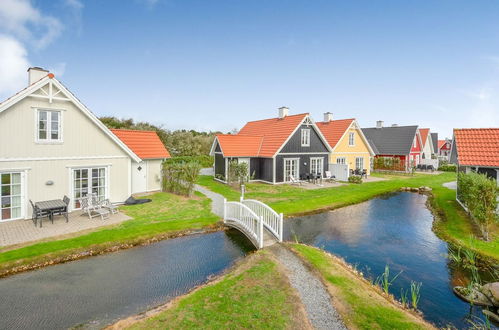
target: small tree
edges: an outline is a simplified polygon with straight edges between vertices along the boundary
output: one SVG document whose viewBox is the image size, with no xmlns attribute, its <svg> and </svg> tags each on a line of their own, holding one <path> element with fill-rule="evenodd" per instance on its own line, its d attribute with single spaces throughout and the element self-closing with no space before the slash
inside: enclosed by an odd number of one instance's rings
<svg viewBox="0 0 499 330">
<path fill-rule="evenodd" d="M 239 187 L 241 185 L 248 180 L 248 177 L 249 171 L 247 163 L 242 162 L 240 163 L 236 160 L 231 160 L 229 163 L 229 171 L 227 181 L 229 184 L 232 183 L 238 183 Z"/>
</svg>

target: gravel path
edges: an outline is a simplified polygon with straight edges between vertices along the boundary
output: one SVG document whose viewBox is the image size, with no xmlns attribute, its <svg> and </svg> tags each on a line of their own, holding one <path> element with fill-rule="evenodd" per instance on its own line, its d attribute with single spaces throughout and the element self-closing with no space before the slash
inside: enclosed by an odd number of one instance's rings
<svg viewBox="0 0 499 330">
<path fill-rule="evenodd" d="M 203 194 L 212 200 L 212 203 L 211 208 L 212 212 L 218 216 L 223 217 L 224 215 L 224 198 L 223 196 L 208 189 L 202 186 L 196 184 L 195 186 L 195 190 Z"/>
<path fill-rule="evenodd" d="M 312 325 L 316 329 L 346 329 L 339 315 L 332 305 L 331 299 L 325 287 L 319 279 L 303 264 L 301 260 L 290 251 L 277 243 L 268 249 L 270 250 L 277 258 L 284 267 L 288 270 L 287 275 L 291 284 L 297 291 L 305 308 L 309 319 Z"/>
<path fill-rule="evenodd" d="M 456 190 L 457 190 L 457 181 L 453 181 L 451 182 L 443 183 L 443 186 L 449 189 Z"/>
</svg>

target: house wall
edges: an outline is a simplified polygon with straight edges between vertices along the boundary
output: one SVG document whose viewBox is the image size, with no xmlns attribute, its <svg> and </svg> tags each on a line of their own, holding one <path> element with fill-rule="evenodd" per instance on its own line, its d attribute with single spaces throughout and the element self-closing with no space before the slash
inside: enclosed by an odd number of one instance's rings
<svg viewBox="0 0 499 330">
<path fill-rule="evenodd" d="M 422 149 L 421 156 L 422 159 L 431 159 L 432 151 L 432 149 L 431 144 L 432 144 L 431 140 L 430 135 L 428 135 L 426 143 L 423 147 Z"/>
<path fill-rule="evenodd" d="M 356 159 L 358 157 L 362 157 L 364 164 L 364 169 L 367 169 L 368 174 L 370 174 L 371 168 L 370 164 L 371 160 L 371 157 L 368 146 L 359 133 L 359 131 L 357 128 L 351 127 L 344 135 L 337 144 L 334 149 L 331 155 L 330 160 L 331 163 L 336 164 L 337 162 L 337 158 L 346 158 L 346 164 L 348 164 L 350 169 L 355 169 Z M 349 143 L 349 133 L 355 133 L 355 145 L 350 147 Z"/>
<path fill-rule="evenodd" d="M 124 201 L 129 196 L 131 180 L 130 158 L 121 147 L 108 136 L 98 127 L 71 102 L 58 102 L 50 103 L 44 100 L 27 97 L 4 111 L 0 115 L 0 171 L 26 169 L 26 186 L 24 205 L 26 211 L 25 216 L 30 215 L 29 199 L 36 201 L 72 196 L 70 177 L 70 167 L 88 166 L 109 166 L 109 198 L 114 202 Z M 43 144 L 35 142 L 37 124 L 36 119 L 36 108 L 52 110 L 61 110 L 62 136 L 63 143 Z M 46 181 L 54 181 L 52 186 L 46 185 Z"/>
<path fill-rule="evenodd" d="M 280 151 L 280 153 L 311 152 L 329 152 L 326 146 L 319 136 L 314 126 L 310 125 L 311 126 L 302 125 L 291 137 L 288 141 L 283 147 Z M 301 147 L 301 129 L 311 129 L 310 140 L 310 147 Z"/>
<path fill-rule="evenodd" d="M 225 177 L 225 159 L 222 154 L 218 153 L 216 153 L 214 158 L 215 160 L 215 175 L 221 175 Z"/>
<path fill-rule="evenodd" d="M 281 154 L 276 155 L 276 183 L 284 182 L 284 158 L 299 158 L 299 171 L 300 177 L 311 172 L 310 169 L 310 158 L 315 158 L 319 157 L 323 158 L 323 167 L 322 176 L 329 168 L 328 160 L 330 155 L 326 154 L 303 154 L 299 155 Z"/>
<path fill-rule="evenodd" d="M 161 159 L 149 159 L 151 160 L 146 160 L 147 168 L 147 191 L 156 191 L 161 190 L 161 176 L 162 164 L 163 160 Z"/>
</svg>

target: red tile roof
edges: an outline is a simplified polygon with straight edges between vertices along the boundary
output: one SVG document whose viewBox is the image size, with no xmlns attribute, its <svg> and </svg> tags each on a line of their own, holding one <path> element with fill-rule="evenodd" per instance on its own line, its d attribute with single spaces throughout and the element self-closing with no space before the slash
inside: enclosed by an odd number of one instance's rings
<svg viewBox="0 0 499 330">
<path fill-rule="evenodd" d="M 481 129 L 454 129 L 455 142 L 457 149 L 458 161 L 460 165 L 477 166 L 482 166 L 499 167 L 499 128 L 485 128 Z"/>
<path fill-rule="evenodd" d="M 170 154 L 164 145 L 155 131 L 134 130 L 120 129 L 111 129 L 111 131 L 133 151 L 136 155 L 142 159 L 151 159 L 170 158 Z"/>
<path fill-rule="evenodd" d="M 327 122 L 318 122 L 316 123 L 319 128 L 329 144 L 333 149 L 350 126 L 355 119 L 351 119 L 334 120 Z"/>
<path fill-rule="evenodd" d="M 419 130 L 421 138 L 424 147 L 424 145 L 426 145 L 427 138 L 429 134 L 430 129 L 428 128 L 420 128 Z"/>
<path fill-rule="evenodd" d="M 237 135 L 224 135 L 217 135 L 218 140 L 224 156 L 229 157 L 255 157 L 259 155 L 263 140 L 263 136 L 248 136 L 236 134 Z"/>
<path fill-rule="evenodd" d="M 438 149 L 440 149 L 445 145 L 446 141 L 447 140 L 438 140 Z"/>
<path fill-rule="evenodd" d="M 226 138 L 222 138 L 223 142 L 219 139 L 224 156 L 229 156 L 226 149 L 231 150 L 237 144 L 239 149 L 236 153 L 240 155 L 258 157 L 273 157 L 292 133 L 308 114 L 307 112 L 302 114 L 292 115 L 281 118 L 274 118 L 249 122 L 242 128 L 238 134 L 232 136 L 238 136 L 238 138 L 230 137 Z M 247 144 L 241 143 L 244 139 L 239 137 L 245 135 Z M 259 143 L 260 145 L 258 149 L 255 147 Z"/>
</svg>

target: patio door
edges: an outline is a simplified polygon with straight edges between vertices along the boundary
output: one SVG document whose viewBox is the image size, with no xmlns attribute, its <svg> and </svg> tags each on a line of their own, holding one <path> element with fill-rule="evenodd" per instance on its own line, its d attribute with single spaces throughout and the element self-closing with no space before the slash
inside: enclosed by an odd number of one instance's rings
<svg viewBox="0 0 499 330">
<path fill-rule="evenodd" d="M 24 198 L 24 191 L 23 187 L 24 181 L 24 172 L 4 172 L 0 174 L 0 221 L 19 219 L 24 217 L 24 209 L 23 205 L 25 205 Z"/>
<path fill-rule="evenodd" d="M 290 177 L 292 176 L 295 180 L 299 180 L 299 160 L 298 158 L 295 158 L 291 159 L 284 159 L 284 180 L 285 182 L 289 182 L 291 181 Z"/>
<path fill-rule="evenodd" d="M 103 200 L 107 198 L 108 192 L 107 181 L 107 169 L 104 167 L 97 167 L 95 168 L 81 168 L 73 169 L 73 209 L 79 209 L 80 207 L 79 198 L 87 196 L 90 192 L 96 194 L 99 200 Z"/>
<path fill-rule="evenodd" d="M 355 162 L 355 166 L 357 170 L 363 170 L 364 168 L 364 158 L 362 157 L 356 157 Z"/>
<path fill-rule="evenodd" d="M 323 158 L 321 157 L 319 158 L 311 158 L 310 161 L 310 172 L 315 175 L 318 174 L 319 174 L 322 176 L 324 176 L 323 170 L 324 170 L 323 162 Z"/>
</svg>

